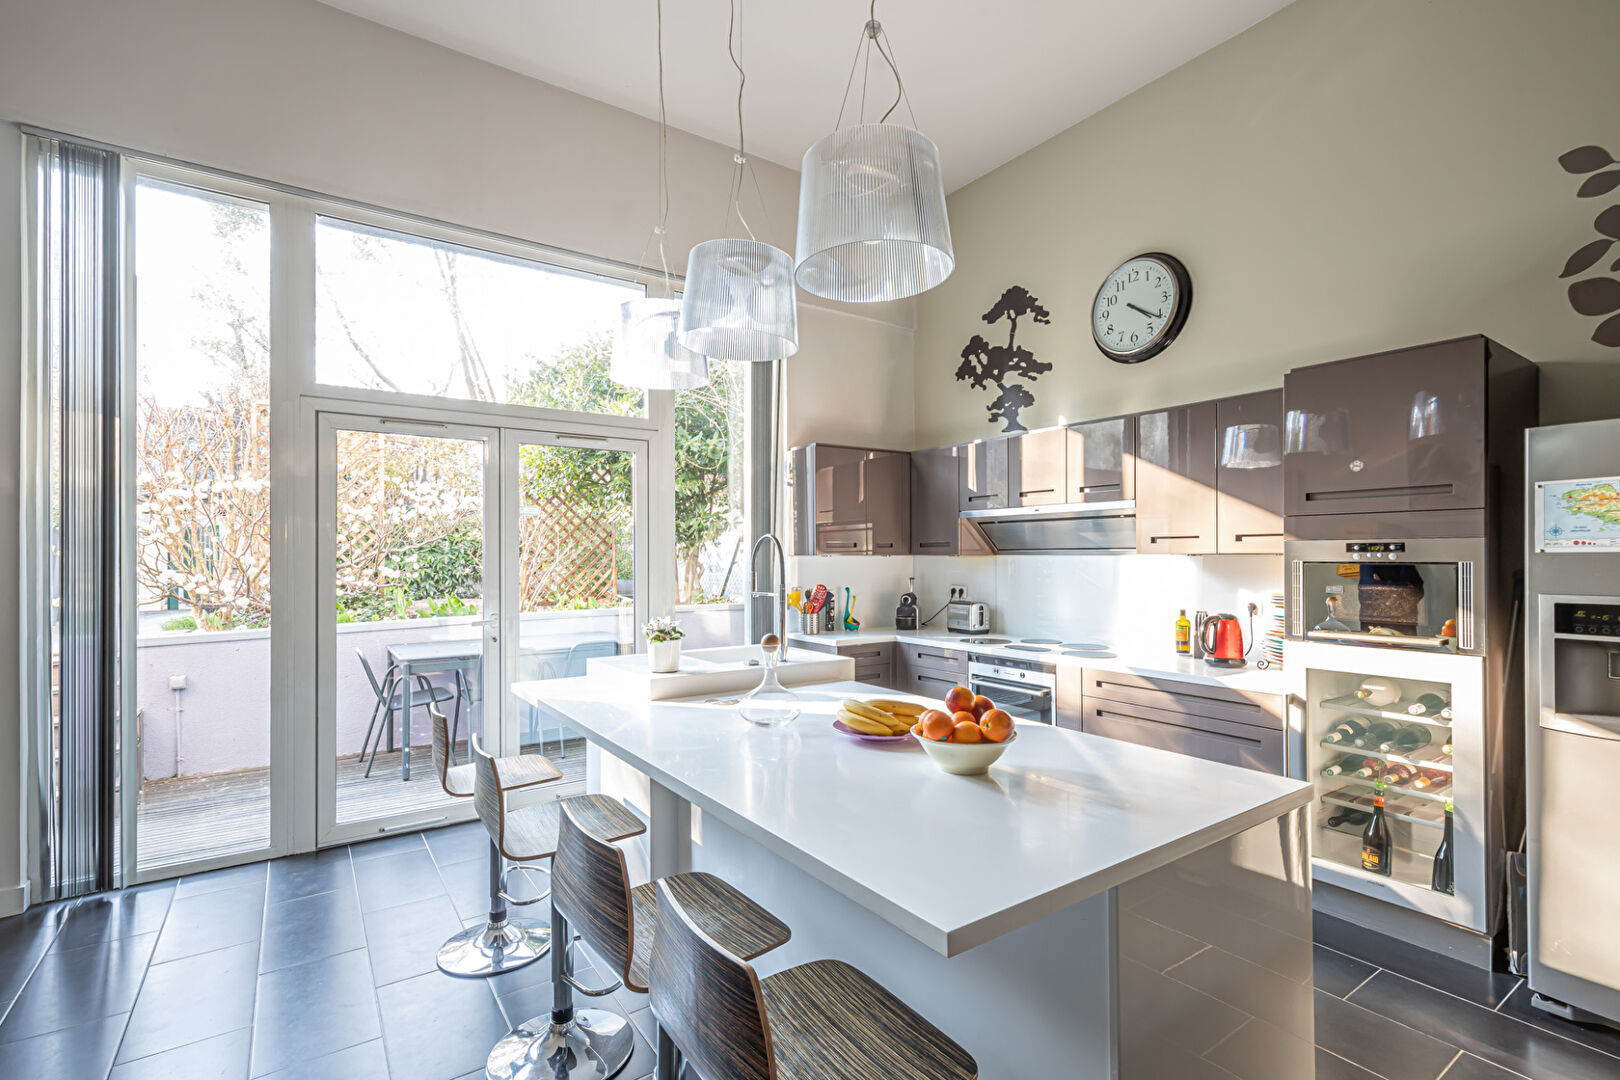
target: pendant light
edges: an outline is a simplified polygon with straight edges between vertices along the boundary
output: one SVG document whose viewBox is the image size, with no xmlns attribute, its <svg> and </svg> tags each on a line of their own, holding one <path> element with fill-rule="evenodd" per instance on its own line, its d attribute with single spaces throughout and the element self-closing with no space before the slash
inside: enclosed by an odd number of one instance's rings
<svg viewBox="0 0 1620 1080">
<path fill-rule="evenodd" d="M 889 39 L 875 15 L 876 0 L 872 1 L 834 131 L 809 147 L 802 162 L 795 275 L 798 284 L 810 293 L 830 299 L 861 303 L 902 299 L 931 289 L 951 274 L 954 263 L 939 156 L 936 146 L 918 130 Z M 865 123 L 863 114 L 851 128 L 842 129 L 842 119 L 863 50 L 869 63 L 874 47 L 896 79 L 896 98 L 877 123 Z M 903 100 L 911 117 L 911 127 L 885 123 Z M 862 108 L 866 89 L 863 76 Z"/>
<path fill-rule="evenodd" d="M 742 100 L 747 77 L 737 58 L 737 0 L 732 0 L 727 49 L 740 80 L 737 100 L 738 140 L 725 229 L 734 211 L 748 238 L 713 239 L 696 245 L 690 252 L 677 336 L 681 346 L 709 357 L 748 362 L 773 362 L 793 355 L 798 349 L 796 306 L 792 261 L 786 252 L 756 239 L 741 210 L 740 200 L 745 178 L 753 177 L 752 166 L 745 153 Z"/>
<path fill-rule="evenodd" d="M 648 296 L 624 302 L 610 360 L 610 377 L 619 384 L 649 390 L 694 389 L 709 382 L 707 356 L 680 347 L 676 334 L 681 307 L 680 301 L 674 298 L 664 246 L 669 208 L 667 134 L 663 71 L 661 0 L 656 0 L 659 109 L 659 216 L 648 242 L 656 236 L 665 292 L 663 297 Z M 641 262 L 645 263 L 645 245 Z"/>
</svg>

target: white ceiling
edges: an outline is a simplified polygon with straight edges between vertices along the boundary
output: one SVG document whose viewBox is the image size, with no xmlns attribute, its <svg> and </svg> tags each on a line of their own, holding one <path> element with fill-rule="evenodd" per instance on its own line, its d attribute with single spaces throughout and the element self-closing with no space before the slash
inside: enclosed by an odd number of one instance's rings
<svg viewBox="0 0 1620 1080">
<path fill-rule="evenodd" d="M 941 149 L 948 190 L 967 183 L 1270 15 L 1289 0 L 880 0 L 876 11 L 893 45 L 919 126 Z M 349 12 L 642 115 L 656 117 L 655 0 L 322 0 Z M 737 0 L 741 8 L 742 60 L 749 75 L 745 103 L 750 151 L 797 171 L 805 148 L 833 127 L 868 10 L 868 0 Z M 666 105 L 672 126 L 732 145 L 736 136 L 736 75 L 726 54 L 728 0 L 664 0 Z M 875 120 L 893 97 L 893 82 L 874 53 L 867 104 L 867 118 Z M 859 71 L 851 106 L 859 105 Z"/>
</svg>

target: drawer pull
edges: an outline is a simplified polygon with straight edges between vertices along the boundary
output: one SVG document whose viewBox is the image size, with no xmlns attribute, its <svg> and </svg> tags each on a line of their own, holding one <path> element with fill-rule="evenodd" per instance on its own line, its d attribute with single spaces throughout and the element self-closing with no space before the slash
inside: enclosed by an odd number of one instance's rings
<svg viewBox="0 0 1620 1080">
<path fill-rule="evenodd" d="M 1019 493 L 1020 497 L 1039 494 L 1048 494 L 1055 493 L 1055 488 L 1048 487 L 1048 488 L 1021 490 Z"/>
<path fill-rule="evenodd" d="M 1280 538 L 1285 535 L 1282 533 L 1234 533 L 1234 539 L 1239 542 L 1254 539 L 1265 539 Z"/>
<path fill-rule="evenodd" d="M 923 548 L 938 547 L 948 547 L 951 541 L 941 540 L 938 541 L 919 541 L 918 546 Z"/>
<path fill-rule="evenodd" d="M 1150 537 L 1150 543 L 1158 543 L 1162 541 L 1196 540 L 1201 539 L 1201 534 L 1193 534 L 1189 535 L 1178 535 L 1156 536 Z"/>
<path fill-rule="evenodd" d="M 1094 715 L 1101 718 L 1140 724 L 1149 724 L 1185 733 L 1202 735 L 1257 746 L 1262 746 L 1261 740 L 1185 725 L 1175 724 L 1150 718 L 1137 716 L 1127 713 L 1116 712 L 1102 708 L 1095 708 Z"/>
<path fill-rule="evenodd" d="M 995 493 L 986 493 L 984 494 L 968 495 L 968 501 L 973 501 L 990 499 L 995 497 Z"/>
<path fill-rule="evenodd" d="M 1350 500 L 1385 497 L 1431 497 L 1452 495 L 1454 491 L 1454 484 L 1442 484 L 1316 491 L 1305 493 L 1306 502 Z"/>
</svg>

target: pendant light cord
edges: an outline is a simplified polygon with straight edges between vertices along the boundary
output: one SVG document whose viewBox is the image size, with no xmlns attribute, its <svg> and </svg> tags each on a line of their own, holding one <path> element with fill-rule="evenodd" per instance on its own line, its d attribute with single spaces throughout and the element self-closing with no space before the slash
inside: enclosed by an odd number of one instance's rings
<svg viewBox="0 0 1620 1080">
<path fill-rule="evenodd" d="M 653 237 L 657 238 L 658 251 L 666 298 L 673 299 L 674 294 L 665 245 L 670 203 L 668 177 L 668 132 L 664 76 L 664 59 L 662 45 L 662 0 L 655 0 L 657 69 L 658 77 L 659 165 L 658 176 L 658 221 L 649 235 L 637 264 L 638 270 L 644 270 L 648 250 L 651 245 Z"/>
<path fill-rule="evenodd" d="M 915 115 L 900 73 L 892 41 L 886 31 L 876 19 L 876 0 L 870 0 L 868 21 L 862 29 L 850 70 L 834 129 L 839 131 L 853 86 L 853 77 L 864 56 L 866 61 L 863 74 L 858 123 L 864 123 L 865 110 L 870 68 L 870 55 L 874 47 L 890 69 L 896 81 L 896 98 L 878 120 L 880 124 L 886 122 L 903 100 L 914 129 L 918 127 Z"/>
<path fill-rule="evenodd" d="M 747 76 L 738 56 L 742 44 L 737 0 L 730 0 L 730 14 L 728 26 L 728 55 L 739 76 L 737 99 L 738 138 L 726 217 L 722 224 L 722 232 L 728 227 L 730 214 L 734 212 L 750 240 L 758 240 L 742 210 L 741 201 L 746 177 L 751 179 L 764 214 L 766 227 L 770 227 L 769 211 L 755 170 L 745 148 L 744 97 Z"/>
</svg>

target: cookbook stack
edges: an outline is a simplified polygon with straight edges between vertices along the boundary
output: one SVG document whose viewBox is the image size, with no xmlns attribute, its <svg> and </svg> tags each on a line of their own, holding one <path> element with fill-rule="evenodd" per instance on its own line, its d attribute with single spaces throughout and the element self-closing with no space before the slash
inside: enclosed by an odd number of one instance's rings
<svg viewBox="0 0 1620 1080">
<path fill-rule="evenodd" d="M 1285 595 L 1279 592 L 1270 595 L 1269 609 L 1264 624 L 1266 628 L 1262 645 L 1262 659 L 1267 662 L 1268 666 L 1280 669 L 1283 663 L 1283 645 L 1285 634 Z"/>
</svg>

